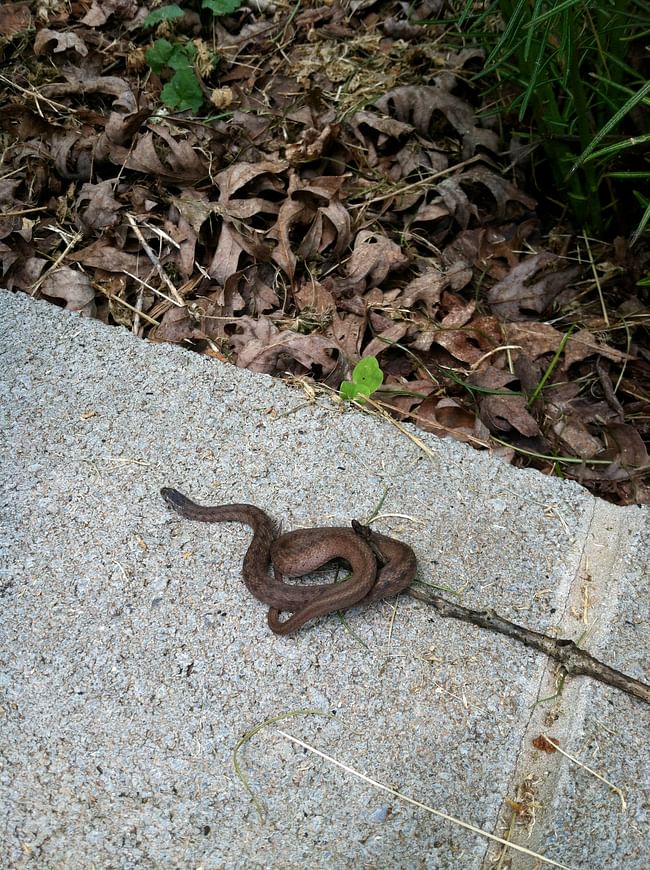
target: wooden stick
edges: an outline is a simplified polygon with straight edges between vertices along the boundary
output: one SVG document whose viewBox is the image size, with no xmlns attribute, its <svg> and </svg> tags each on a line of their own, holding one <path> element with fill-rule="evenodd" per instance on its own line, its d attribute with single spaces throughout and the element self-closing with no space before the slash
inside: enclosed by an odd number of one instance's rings
<svg viewBox="0 0 650 870">
<path fill-rule="evenodd" d="M 581 648 L 572 640 L 552 637 L 520 626 L 501 617 L 492 609 L 477 611 L 452 603 L 430 591 L 419 587 L 410 587 L 406 592 L 412 597 L 435 607 L 440 615 L 457 619 L 503 634 L 545 654 L 559 662 L 566 673 L 570 675 L 585 675 L 612 686 L 650 704 L 650 686 L 606 665 Z"/>
</svg>

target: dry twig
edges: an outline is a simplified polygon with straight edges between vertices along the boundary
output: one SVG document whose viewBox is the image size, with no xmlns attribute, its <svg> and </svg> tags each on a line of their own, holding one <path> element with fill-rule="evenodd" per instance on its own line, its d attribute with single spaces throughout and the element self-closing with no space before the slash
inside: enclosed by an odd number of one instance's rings
<svg viewBox="0 0 650 870">
<path fill-rule="evenodd" d="M 565 672 L 569 675 L 585 675 L 612 686 L 650 704 L 650 686 L 627 675 L 601 662 L 586 651 L 579 648 L 573 640 L 561 638 L 554 638 L 542 633 L 520 626 L 501 617 L 492 609 L 478 611 L 450 602 L 427 589 L 410 587 L 408 591 L 409 596 L 433 606 L 442 616 L 455 618 L 505 635 L 545 654 L 559 662 Z"/>
</svg>

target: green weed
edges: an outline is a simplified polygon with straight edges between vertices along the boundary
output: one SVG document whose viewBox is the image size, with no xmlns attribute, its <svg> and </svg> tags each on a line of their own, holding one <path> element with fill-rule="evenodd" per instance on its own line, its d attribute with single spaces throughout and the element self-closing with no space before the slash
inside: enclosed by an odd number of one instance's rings
<svg viewBox="0 0 650 870">
<path fill-rule="evenodd" d="M 384 375 L 375 357 L 370 356 L 362 358 L 354 368 L 351 381 L 343 381 L 340 386 L 340 396 L 345 400 L 362 402 L 379 388 L 382 384 Z"/>
<path fill-rule="evenodd" d="M 146 61 L 155 74 L 169 75 L 169 80 L 161 90 L 161 100 L 168 107 L 176 111 L 184 111 L 190 109 L 195 114 L 199 113 L 204 101 L 204 95 L 195 66 L 197 51 L 196 45 L 192 42 L 179 39 L 172 42 L 164 38 L 156 40 L 153 46 L 145 54 Z M 186 11 L 175 3 L 154 10 L 146 16 L 142 26 L 151 27 L 180 18 Z M 202 7 L 216 17 L 233 13 L 241 6 L 242 0 L 203 0 Z M 218 64 L 218 58 L 216 53 L 213 57 L 213 69 Z"/>
</svg>

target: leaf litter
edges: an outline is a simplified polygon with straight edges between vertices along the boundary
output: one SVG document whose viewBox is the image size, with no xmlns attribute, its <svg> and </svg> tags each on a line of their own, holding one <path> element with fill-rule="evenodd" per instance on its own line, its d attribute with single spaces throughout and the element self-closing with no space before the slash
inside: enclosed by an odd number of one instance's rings
<svg viewBox="0 0 650 870">
<path fill-rule="evenodd" d="M 615 503 L 650 503 L 648 440 L 650 433 L 650 307 L 641 278 L 648 275 L 648 240 L 590 241 L 538 211 L 523 163 L 511 162 L 517 143 L 491 121 L 473 76 L 484 61 L 480 51 L 445 48 L 444 27 L 425 23 L 444 14 L 444 4 L 430 0 L 412 6 L 390 2 L 250 3 L 223 17 L 191 11 L 152 30 L 141 25 L 151 8 L 130 0 L 97 0 L 89 4 L 5 4 L 0 11 L 2 65 L 0 99 L 4 162 L 0 182 L 0 255 L 4 285 L 158 341 L 172 342 L 254 371 L 321 382 L 337 390 L 364 357 L 376 356 L 384 379 L 372 399 L 398 420 L 490 450 L 500 459 L 577 480 Z M 184 44 L 192 40 L 204 106 L 202 114 L 168 111 L 160 101 L 166 77 L 149 69 L 144 56 L 157 37 Z M 216 67 L 205 61 L 211 50 L 220 58 Z"/>
</svg>

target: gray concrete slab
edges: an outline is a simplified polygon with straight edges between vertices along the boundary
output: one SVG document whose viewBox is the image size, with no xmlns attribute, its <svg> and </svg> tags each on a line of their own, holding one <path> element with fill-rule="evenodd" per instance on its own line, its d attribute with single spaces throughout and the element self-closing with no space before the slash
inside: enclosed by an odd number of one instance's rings
<svg viewBox="0 0 650 870">
<path fill-rule="evenodd" d="M 249 596 L 239 577 L 250 531 L 241 525 L 201 525 L 169 513 L 158 494 L 162 485 L 176 486 L 206 504 L 248 500 L 263 507 L 286 528 L 364 520 L 385 497 L 376 528 L 408 541 L 417 552 L 419 579 L 451 588 L 468 607 L 490 607 L 528 627 L 577 639 L 609 664 L 650 682 L 649 510 L 612 507 L 570 483 L 519 470 L 453 442 L 418 433 L 428 452 L 386 423 L 319 399 L 309 403 L 302 391 L 173 347 L 153 345 L 25 297 L 1 293 L 0 298 L 2 387 L 2 606 L 0 610 L 1 849 L 5 866 L 20 868 L 484 868 L 496 866 L 497 845 L 387 793 L 286 739 L 285 732 L 416 800 L 572 867 L 646 868 L 650 862 L 650 706 L 584 677 L 568 681 L 554 699 L 554 668 L 543 656 L 469 625 L 439 618 L 432 609 L 409 598 L 348 612 L 344 624 L 334 615 L 286 639 L 270 634 L 263 606 Z M 618 787 L 624 797 L 560 753 L 545 754 L 532 745 L 541 732 L 558 738 L 563 749 Z M 265 814 L 261 817 L 233 769 L 233 753 L 244 733 L 271 719 L 241 747 L 237 757 Z M 509 851 L 502 866 L 535 867 L 534 859 Z M 532 811 L 517 818 L 510 807 Z"/>
</svg>

